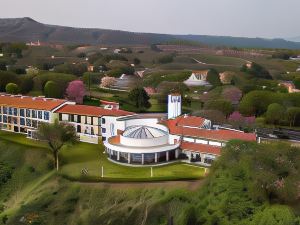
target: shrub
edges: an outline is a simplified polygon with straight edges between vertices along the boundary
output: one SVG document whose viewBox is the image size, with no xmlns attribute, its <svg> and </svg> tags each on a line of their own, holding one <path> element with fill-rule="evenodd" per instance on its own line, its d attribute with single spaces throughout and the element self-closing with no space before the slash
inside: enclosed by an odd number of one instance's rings
<svg viewBox="0 0 300 225">
<path fill-rule="evenodd" d="M 45 85 L 44 89 L 44 93 L 46 97 L 51 98 L 61 98 L 62 96 L 62 91 L 59 87 L 57 83 L 53 81 L 48 81 Z"/>
<path fill-rule="evenodd" d="M 19 88 L 17 84 L 13 83 L 9 83 L 5 86 L 7 87 L 5 88 L 7 93 L 12 94 L 18 94 L 19 92 Z"/>
</svg>

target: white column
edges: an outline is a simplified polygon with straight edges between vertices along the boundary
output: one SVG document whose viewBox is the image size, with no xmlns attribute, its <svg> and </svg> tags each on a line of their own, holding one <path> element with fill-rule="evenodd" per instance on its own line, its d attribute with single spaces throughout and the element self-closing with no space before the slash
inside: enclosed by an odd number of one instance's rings
<svg viewBox="0 0 300 225">
<path fill-rule="evenodd" d="M 179 150 L 177 148 L 175 151 L 175 158 L 178 159 L 179 154 Z"/>
<path fill-rule="evenodd" d="M 158 161 L 158 153 L 155 153 L 155 163 L 159 162 Z"/>
<path fill-rule="evenodd" d="M 205 154 L 200 153 L 202 154 L 200 154 L 201 159 L 201 163 L 204 163 L 204 160 Z"/>
<path fill-rule="evenodd" d="M 167 151 L 166 154 L 166 160 L 168 163 L 169 159 L 169 151 Z"/>
<path fill-rule="evenodd" d="M 128 162 L 130 165 L 130 153 L 128 153 Z"/>
<path fill-rule="evenodd" d="M 142 154 L 142 164 L 144 164 L 144 154 Z"/>
<path fill-rule="evenodd" d="M 117 159 L 119 162 L 120 158 L 120 152 L 118 150 L 117 155 Z"/>
</svg>

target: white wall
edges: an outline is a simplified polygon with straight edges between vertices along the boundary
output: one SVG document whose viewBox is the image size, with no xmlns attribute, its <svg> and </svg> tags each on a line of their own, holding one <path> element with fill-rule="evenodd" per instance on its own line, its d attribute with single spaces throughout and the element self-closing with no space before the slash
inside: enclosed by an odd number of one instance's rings
<svg viewBox="0 0 300 225">
<path fill-rule="evenodd" d="M 125 137 L 121 135 L 120 137 L 120 141 L 122 145 L 128 146 L 141 147 L 150 147 L 164 145 L 168 144 L 168 135 L 163 136 L 155 138 L 147 139 L 138 139 Z"/>
</svg>

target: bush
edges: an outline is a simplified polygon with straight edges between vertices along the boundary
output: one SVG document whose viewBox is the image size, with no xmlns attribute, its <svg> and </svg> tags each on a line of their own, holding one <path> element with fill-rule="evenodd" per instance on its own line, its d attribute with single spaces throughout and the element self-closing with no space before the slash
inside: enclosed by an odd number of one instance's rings
<svg viewBox="0 0 300 225">
<path fill-rule="evenodd" d="M 59 87 L 57 83 L 53 81 L 48 81 L 45 85 L 44 89 L 44 93 L 46 97 L 51 98 L 60 98 L 62 97 L 62 93 L 63 93 L 61 89 Z"/>
<path fill-rule="evenodd" d="M 12 94 L 18 94 L 19 92 L 19 88 L 17 84 L 13 83 L 9 83 L 5 86 L 7 87 L 5 88 L 7 93 Z"/>
</svg>

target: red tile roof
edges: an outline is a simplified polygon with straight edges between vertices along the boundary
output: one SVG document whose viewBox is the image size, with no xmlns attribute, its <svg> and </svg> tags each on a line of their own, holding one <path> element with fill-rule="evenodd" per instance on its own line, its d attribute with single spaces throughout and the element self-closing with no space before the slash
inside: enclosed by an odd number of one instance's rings
<svg viewBox="0 0 300 225">
<path fill-rule="evenodd" d="M 45 110 L 49 111 L 54 109 L 66 102 L 66 100 L 56 99 L 52 99 L 40 97 L 19 96 L 12 95 L 0 95 L 0 105 L 19 108 L 24 108 L 40 110 Z"/>
<path fill-rule="evenodd" d="M 186 150 L 201 153 L 213 154 L 219 156 L 221 155 L 221 147 L 219 147 L 208 145 L 196 143 L 186 142 L 183 141 L 181 144 L 180 148 L 183 150 Z"/>
<path fill-rule="evenodd" d="M 57 113 L 61 113 L 78 115 L 97 116 L 122 116 L 133 115 L 134 113 L 122 110 L 114 109 L 106 109 L 99 107 L 94 106 L 78 105 L 66 105 L 56 111 Z"/>
<path fill-rule="evenodd" d="M 171 134 L 187 136 L 194 137 L 209 139 L 209 140 L 228 141 L 233 139 L 237 139 L 247 141 L 256 141 L 256 135 L 253 133 L 245 133 L 240 131 L 228 130 L 221 130 L 223 129 L 216 130 L 212 130 L 196 128 L 192 128 L 188 127 L 178 126 L 178 122 L 179 122 L 181 117 L 177 117 L 179 118 L 168 120 L 162 122 L 167 125 L 169 129 Z"/>
<path fill-rule="evenodd" d="M 197 127 L 201 127 L 203 124 L 205 120 L 205 119 L 201 117 L 191 116 L 181 116 L 178 120 L 178 121 L 177 125 L 180 126 Z"/>
</svg>

